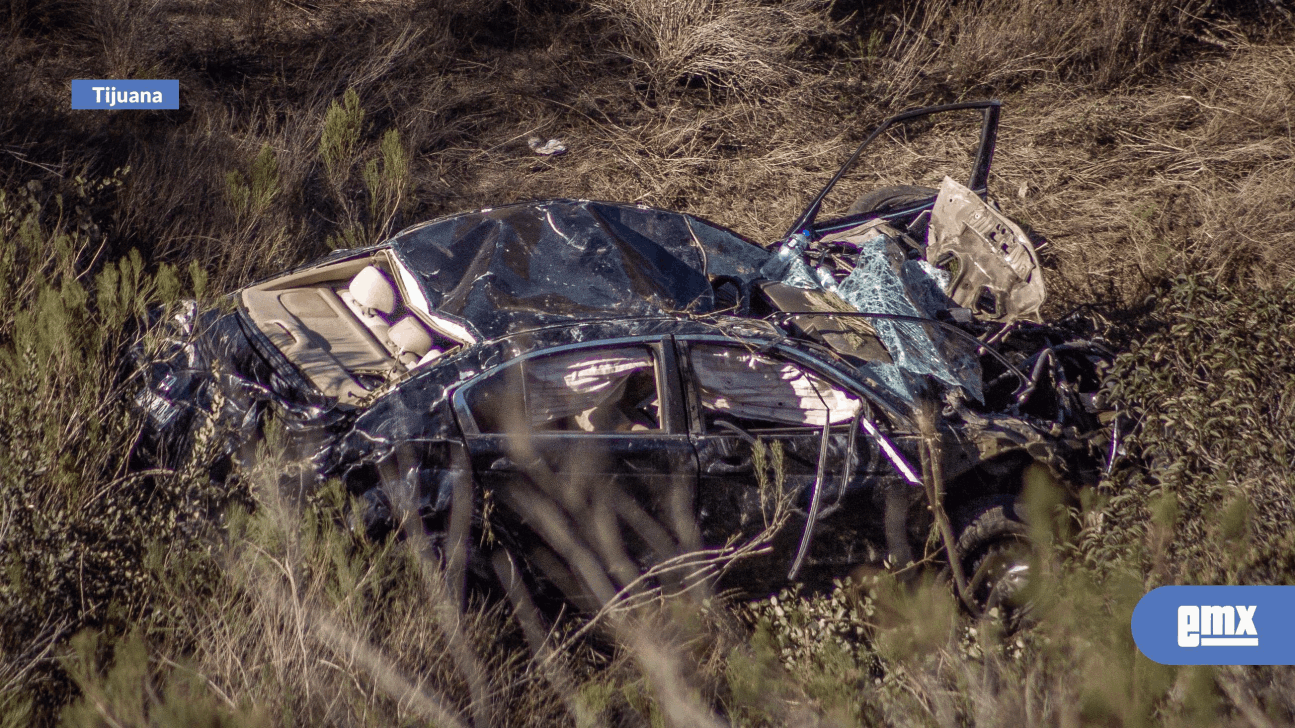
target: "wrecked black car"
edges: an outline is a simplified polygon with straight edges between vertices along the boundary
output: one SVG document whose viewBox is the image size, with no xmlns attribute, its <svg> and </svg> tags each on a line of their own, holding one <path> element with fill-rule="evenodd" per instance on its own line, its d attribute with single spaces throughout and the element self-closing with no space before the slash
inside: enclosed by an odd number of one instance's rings
<svg viewBox="0 0 1295 728">
<path fill-rule="evenodd" d="M 872 134 L 772 250 L 690 215 L 637 205 L 571 200 L 525 203 L 449 216 L 413 227 L 372 248 L 344 251 L 233 294 L 233 312 L 188 310 L 177 317 L 169 344 L 148 358 L 139 404 L 148 413 L 152 456 L 171 465 L 191 456 L 196 431 L 216 428 L 221 442 L 212 471 L 222 477 L 252 458 L 268 412 L 285 428 L 292 453 L 308 463 L 305 489 L 336 477 L 356 499 L 355 525 L 374 539 L 408 534 L 424 540 L 457 579 L 513 587 L 592 611 L 646 588 L 677 588 L 715 577 L 755 593 L 791 579 L 831 578 L 863 565 L 901 568 L 933 554 L 945 563 L 970 610 L 1012 605 L 1029 575 L 1027 532 L 1015 504 L 1031 468 L 1073 492 L 1095 480 L 1111 437 L 1097 392 L 1109 354 L 1099 343 L 1038 320 L 1046 291 L 1035 248 L 1026 233 L 984 200 L 1000 105 L 987 101 L 915 110 L 890 119 Z M 967 186 L 946 178 L 940 189 L 890 186 L 862 196 L 846 216 L 818 222 L 822 200 L 869 143 L 893 124 L 951 111 L 981 114 L 979 144 Z"/>
</svg>

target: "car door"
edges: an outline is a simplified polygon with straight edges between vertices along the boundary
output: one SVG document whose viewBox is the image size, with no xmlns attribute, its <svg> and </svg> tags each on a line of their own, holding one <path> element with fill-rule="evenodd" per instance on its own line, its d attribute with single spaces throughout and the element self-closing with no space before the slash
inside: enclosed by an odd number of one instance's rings
<svg viewBox="0 0 1295 728">
<path fill-rule="evenodd" d="M 677 341 L 692 438 L 697 451 L 699 518 L 703 541 L 711 546 L 735 539 L 756 539 L 776 520 L 779 502 L 788 515 L 786 526 L 774 536 L 774 552 L 779 569 L 791 562 L 801 538 L 818 470 L 825 423 L 829 428 L 813 563 L 871 561 L 877 550 L 873 541 L 861 541 L 883 518 L 874 501 L 873 487 L 888 474 L 872 439 L 859 432 L 859 417 L 874 417 L 867 400 L 801 361 L 775 349 L 764 351 L 739 341 L 717 337 L 689 337 Z"/>
<path fill-rule="evenodd" d="M 595 608 L 638 578 L 644 570 L 682 552 L 697 549 L 700 541 L 695 521 L 696 459 L 684 420 L 675 355 L 668 336 L 557 347 L 520 357 L 470 380 L 453 395 L 475 477 L 489 503 L 486 528 L 527 559 L 580 606 Z"/>
</svg>

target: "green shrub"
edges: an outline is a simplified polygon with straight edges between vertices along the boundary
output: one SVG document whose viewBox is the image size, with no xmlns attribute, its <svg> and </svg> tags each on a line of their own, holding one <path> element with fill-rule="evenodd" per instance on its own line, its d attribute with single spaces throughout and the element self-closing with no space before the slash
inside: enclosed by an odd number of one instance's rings
<svg viewBox="0 0 1295 728">
<path fill-rule="evenodd" d="M 161 548 L 178 553 L 202 546 L 192 537 L 202 530 L 212 486 L 198 469 L 183 473 L 133 468 L 131 458 L 142 423 L 128 403 L 139 382 L 123 355 L 130 346 L 146 338 L 144 322 L 150 308 L 168 305 L 206 283 L 202 269 L 191 265 L 191 286 L 182 283 L 174 268 L 165 265 L 149 274 L 138 251 L 106 264 L 94 257 L 103 247 L 103 234 L 87 211 L 101 197 L 115 193 L 120 176 L 94 183 L 75 178 L 66 198 L 55 193 L 42 205 L 38 187 L 0 194 L 0 244 L 6 252 L 6 304 L 0 326 L 0 493 L 0 574 L 0 645 L 5 653 L 0 673 L 8 678 L 1 692 L 27 695 L 35 723 L 46 721 L 67 698 L 67 675 L 51 657 L 70 636 L 87 627 L 102 631 L 108 639 L 156 623 L 157 585 L 149 561 Z M 201 589 L 197 578 L 188 587 Z"/>
<path fill-rule="evenodd" d="M 383 134 L 376 150 L 364 150 L 362 143 L 365 112 L 354 89 L 348 89 L 341 104 L 332 101 L 325 117 L 319 145 L 319 155 L 324 164 L 326 180 L 334 203 L 341 212 L 336 231 L 325 240 L 330 249 L 361 247 L 378 242 L 397 230 L 402 222 L 400 215 L 411 204 L 406 196 L 412 180 L 409 156 L 396 129 L 389 129 Z M 362 190 L 352 184 L 354 166 L 365 156 L 369 157 L 361 169 Z M 367 207 L 353 201 L 362 194 L 367 200 Z"/>
<path fill-rule="evenodd" d="M 1295 515 L 1291 459 L 1295 452 L 1295 365 L 1289 354 L 1295 347 L 1295 331 L 1289 326 L 1295 311 L 1295 291 L 1292 287 L 1232 289 L 1201 277 L 1180 277 L 1161 296 L 1146 331 L 1117 361 L 1107 383 L 1109 394 L 1138 426 L 1124 441 L 1130 455 L 1100 490 L 1104 502 L 1088 516 L 1091 524 L 1082 535 L 1082 553 L 1094 566 L 1134 558 L 1133 568 L 1151 575 L 1148 587 L 1169 583 L 1226 584 L 1283 584 L 1295 577 L 1295 533 L 1288 527 Z"/>
</svg>

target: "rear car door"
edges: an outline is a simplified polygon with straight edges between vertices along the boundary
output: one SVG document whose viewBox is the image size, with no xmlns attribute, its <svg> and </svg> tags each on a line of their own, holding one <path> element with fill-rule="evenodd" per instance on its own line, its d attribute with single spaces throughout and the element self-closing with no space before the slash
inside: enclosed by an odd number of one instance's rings
<svg viewBox="0 0 1295 728">
<path fill-rule="evenodd" d="M 785 526 L 774 537 L 775 563 L 763 569 L 775 572 L 789 563 L 802 534 L 819 463 L 824 425 L 828 425 L 828 443 L 820 503 L 820 521 L 816 528 L 812 563 L 868 561 L 876 554 L 864 553 L 871 545 L 860 541 L 861 533 L 876 531 L 882 515 L 874 502 L 874 486 L 889 474 L 871 438 L 859 432 L 859 417 L 875 417 L 865 399 L 805 363 L 775 349 L 764 351 L 742 342 L 714 337 L 679 337 L 678 346 L 690 427 L 699 462 L 699 518 L 703 541 L 709 545 L 759 537 L 776 519 L 779 501 L 789 515 Z M 836 525 L 845 529 L 834 535 Z"/>
<path fill-rule="evenodd" d="M 475 475 L 486 497 L 486 537 L 495 537 L 526 559 L 579 606 L 595 608 L 638 578 L 645 568 L 700 545 L 695 518 L 696 458 L 685 424 L 676 359 L 669 337 L 618 340 L 558 347 L 523 356 L 484 373 L 455 391 L 454 401 Z"/>
</svg>

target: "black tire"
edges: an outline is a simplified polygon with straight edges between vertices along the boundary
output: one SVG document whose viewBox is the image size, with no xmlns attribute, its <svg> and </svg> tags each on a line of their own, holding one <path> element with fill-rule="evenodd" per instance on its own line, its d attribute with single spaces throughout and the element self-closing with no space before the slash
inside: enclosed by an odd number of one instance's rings
<svg viewBox="0 0 1295 728">
<path fill-rule="evenodd" d="M 1034 552 L 1027 525 L 1018 515 L 1014 498 L 1003 497 L 986 504 L 972 515 L 958 537 L 957 548 L 967 582 L 967 599 L 983 617 L 996 613 L 1009 628 L 1017 628 L 1028 619 L 1031 608 L 1029 584 Z"/>
<path fill-rule="evenodd" d="M 901 185 L 880 188 L 861 195 L 849 208 L 847 214 L 873 213 L 877 215 L 882 215 L 912 205 L 928 201 L 938 194 L 938 190 L 921 186 Z"/>
</svg>

